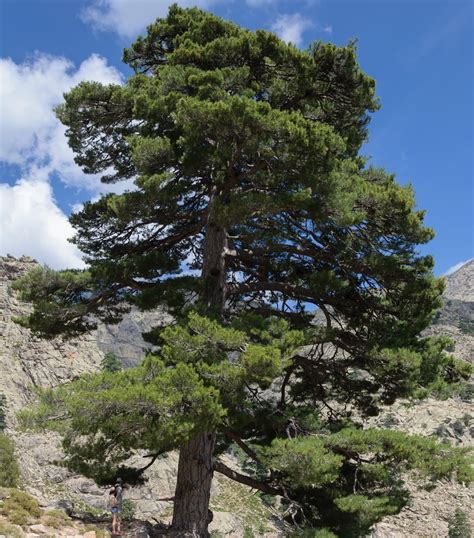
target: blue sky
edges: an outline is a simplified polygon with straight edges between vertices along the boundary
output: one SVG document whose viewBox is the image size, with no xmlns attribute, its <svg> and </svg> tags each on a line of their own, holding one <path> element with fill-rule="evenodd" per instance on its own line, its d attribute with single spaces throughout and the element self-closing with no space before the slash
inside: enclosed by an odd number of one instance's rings
<svg viewBox="0 0 474 538">
<path fill-rule="evenodd" d="M 177 2 L 182 5 L 196 4 L 251 29 L 263 28 L 275 31 L 283 38 L 303 48 L 316 39 L 343 44 L 354 37 L 358 39 L 359 60 L 363 69 L 377 80 L 377 91 L 382 107 L 372 118 L 369 141 L 362 152 L 371 156 L 371 162 L 396 174 L 401 183 L 411 182 L 415 188 L 418 206 L 427 210 L 426 223 L 436 229 L 436 238 L 421 250 L 435 255 L 437 274 L 441 274 L 474 256 L 474 163 L 473 159 L 474 137 L 474 53 L 473 32 L 474 4 L 469 0 L 345 0 L 285 0 L 199 0 Z M 85 78 L 120 84 L 130 73 L 120 62 L 122 51 L 155 17 L 164 15 L 170 2 L 165 0 L 0 0 L 0 254 L 28 254 L 54 267 L 80 266 L 80 255 L 66 240 L 72 231 L 65 217 L 79 204 L 106 191 L 97 178 L 84 175 L 75 165 L 64 138 L 64 129 L 55 119 L 52 108 L 61 101 L 62 93 Z"/>
</svg>

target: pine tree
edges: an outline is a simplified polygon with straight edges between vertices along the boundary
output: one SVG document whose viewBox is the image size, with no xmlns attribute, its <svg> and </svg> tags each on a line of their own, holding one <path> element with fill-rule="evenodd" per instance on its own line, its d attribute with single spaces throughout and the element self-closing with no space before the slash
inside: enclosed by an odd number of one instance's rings
<svg viewBox="0 0 474 538">
<path fill-rule="evenodd" d="M 117 372 L 122 370 L 122 365 L 116 354 L 112 352 L 107 352 L 104 356 L 101 362 L 101 369 L 105 371 L 112 372 Z"/>
<path fill-rule="evenodd" d="M 4 433 L 0 432 L 0 486 L 5 487 L 15 487 L 19 485 L 20 473 L 18 464 L 15 453 L 15 446 L 13 441 L 8 437 Z"/>
<path fill-rule="evenodd" d="M 134 369 L 91 375 L 42 395 L 43 404 L 23 418 L 39 427 L 61 427 L 68 466 L 106 483 L 114 473 L 135 480 L 160 454 L 179 447 L 180 453 L 172 529 L 207 536 L 209 496 L 214 471 L 267 493 L 282 496 L 294 521 L 342 532 L 364 532 L 384 515 L 397 512 L 406 501 L 399 474 L 410 468 L 432 478 L 453 474 L 466 481 L 470 475 L 465 453 L 428 439 L 384 430 L 362 429 L 363 419 L 400 397 L 419 396 L 442 390 L 470 375 L 468 367 L 445 354 L 446 339 L 419 338 L 439 305 L 444 283 L 432 276 L 433 258 L 419 254 L 416 246 L 432 239 L 433 231 L 423 226 L 423 211 L 416 211 L 412 188 L 399 186 L 391 174 L 367 166 L 359 151 L 367 136 L 369 114 L 378 108 L 374 81 L 359 69 L 354 44 L 342 47 L 316 42 L 304 52 L 265 31 L 250 32 L 204 11 L 171 7 L 167 18 L 157 20 L 124 54 L 124 60 L 135 72 L 123 86 L 84 82 L 65 95 L 65 103 L 57 109 L 78 163 L 88 173 L 103 173 L 105 183 L 134 178 L 135 191 L 105 195 L 70 218 L 76 232 L 74 242 L 85 255 L 89 269 L 56 272 L 46 268 L 33 271 L 18 283 L 24 298 L 36 304 L 33 314 L 22 322 L 43 335 L 75 335 L 94 328 L 96 318 L 113 324 L 133 305 L 148 310 L 164 304 L 175 317 L 175 324 L 146 335 L 161 350 Z M 230 470 L 218 457 L 233 442 L 253 461 L 254 473 L 247 475 Z M 145 449 L 154 457 L 143 469 L 130 470 L 123 463 L 135 449 Z M 65 420 L 50 421 L 59 405 Z"/>
</svg>

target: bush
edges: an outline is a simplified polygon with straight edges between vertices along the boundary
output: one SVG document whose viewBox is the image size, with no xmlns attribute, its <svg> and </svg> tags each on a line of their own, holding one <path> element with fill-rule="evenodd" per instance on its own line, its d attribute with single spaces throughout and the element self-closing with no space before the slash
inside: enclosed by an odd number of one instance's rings
<svg viewBox="0 0 474 538">
<path fill-rule="evenodd" d="M 116 355 L 116 354 L 112 352 L 106 353 L 101 362 L 101 369 L 104 371 L 113 372 L 117 372 L 122 370 L 122 364 L 120 360 Z"/>
<path fill-rule="evenodd" d="M 11 489 L 8 494 L 9 496 L 5 499 L 1 508 L 1 513 L 7 517 L 12 523 L 20 525 L 25 525 L 32 519 L 40 517 L 42 512 L 39 506 L 38 501 L 26 493 L 15 489 Z"/>
<path fill-rule="evenodd" d="M 12 440 L 9 439 L 5 434 L 0 432 L 0 486 L 7 487 L 14 487 L 18 486 L 20 475 L 19 467 L 15 455 L 15 446 Z"/>
<path fill-rule="evenodd" d="M 60 528 L 67 525 L 70 521 L 69 517 L 64 511 L 55 509 L 47 512 L 44 515 L 43 522 L 44 520 L 45 525 L 55 528 Z"/>
<path fill-rule="evenodd" d="M 23 509 L 20 508 L 13 510 L 8 513 L 8 517 L 9 521 L 13 524 L 22 526 L 26 525 L 31 522 L 31 517 L 29 513 Z"/>
<path fill-rule="evenodd" d="M 0 523 L 0 536 L 5 536 L 9 538 L 22 538 L 24 537 L 24 533 L 19 529 L 13 525 L 6 523 Z"/>
<path fill-rule="evenodd" d="M 129 499 L 124 499 L 122 503 L 122 519 L 128 521 L 132 520 L 134 516 L 135 512 L 135 510 L 134 503 Z"/>
<path fill-rule="evenodd" d="M 471 538 L 472 535 L 469 520 L 467 514 L 458 508 L 448 519 L 448 534 L 449 538 Z"/>
</svg>

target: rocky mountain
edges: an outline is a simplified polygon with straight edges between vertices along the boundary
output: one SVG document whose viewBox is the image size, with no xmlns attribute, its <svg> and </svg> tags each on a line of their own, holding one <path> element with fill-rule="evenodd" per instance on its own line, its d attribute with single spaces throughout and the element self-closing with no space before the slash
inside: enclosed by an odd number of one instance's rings
<svg viewBox="0 0 474 538">
<path fill-rule="evenodd" d="M 112 326 L 100 325 L 94 333 L 71 340 L 44 340 L 34 336 L 30 331 L 13 322 L 13 318 L 28 313 L 30 306 L 19 301 L 10 284 L 37 263 L 27 256 L 17 259 L 8 256 L 0 258 L 0 390 L 7 398 L 8 432 L 15 440 L 25 486 L 45 506 L 60 506 L 68 508 L 69 512 L 96 512 L 104 507 L 106 493 L 91 481 L 53 464 L 62 458 L 58 440 L 52 433 L 41 434 L 19 433 L 16 429 L 15 412 L 32 400 L 34 386 L 54 386 L 74 378 L 86 371 L 97 371 L 105 352 L 113 351 L 127 367 L 138 362 L 149 347 L 140 334 L 153 326 L 168 321 L 165 312 L 143 313 L 134 310 L 120 324 Z M 412 535 L 421 537 L 448 536 L 447 519 L 457 507 L 468 513 L 474 502 L 474 490 L 445 481 L 432 491 L 412 487 L 413 502 L 399 514 L 383 521 L 374 531 L 373 538 L 394 538 Z M 474 437 L 474 410 L 471 402 L 458 399 L 439 401 L 429 399 L 419 403 L 399 402 L 370 424 L 441 437 L 459 446 L 470 446 Z M 248 489 L 221 476 L 216 476 L 211 503 L 214 514 L 214 521 L 211 528 L 222 536 L 243 537 L 246 528 L 259 536 L 283 536 L 281 526 L 270 511 Z M 448 334 L 454 341 L 453 353 L 465 360 L 474 361 L 474 260 L 448 277 L 444 305 L 427 334 Z M 143 486 L 127 490 L 127 497 L 133 500 L 137 517 L 151 521 L 165 521 L 171 514 L 171 503 L 158 500 L 173 495 L 177 460 L 176 454 L 169 454 L 147 471 L 148 482 Z"/>
<path fill-rule="evenodd" d="M 472 363 L 474 362 L 474 259 L 468 262 L 455 272 L 446 278 L 446 288 L 444 294 L 444 304 L 437 314 L 429 332 L 433 334 L 443 334 L 449 336 L 453 339 L 455 346 L 454 352 L 456 356 Z"/>
</svg>

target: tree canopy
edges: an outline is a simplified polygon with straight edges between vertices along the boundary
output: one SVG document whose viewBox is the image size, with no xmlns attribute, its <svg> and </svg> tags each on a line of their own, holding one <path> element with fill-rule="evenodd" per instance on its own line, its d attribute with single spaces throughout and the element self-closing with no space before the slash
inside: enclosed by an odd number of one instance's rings
<svg viewBox="0 0 474 538">
<path fill-rule="evenodd" d="M 178 530 L 205 532 L 210 483 L 214 469 L 269 494 L 280 495 L 291 508 L 292 522 L 329 527 L 345 536 L 361 534 L 384 515 L 398 511 L 407 499 L 398 481 L 403 470 L 415 469 L 433 478 L 453 474 L 466 481 L 469 474 L 465 453 L 428 439 L 385 430 L 362 429 L 363 419 L 399 398 L 443 392 L 469 375 L 469 368 L 444 352 L 447 340 L 419 337 L 440 304 L 443 283 L 432 275 L 433 258 L 419 254 L 418 246 L 433 238 L 433 231 L 423 225 L 424 212 L 416 209 L 412 187 L 399 185 L 392 174 L 370 167 L 360 153 L 371 114 L 378 108 L 374 81 L 359 69 L 354 43 L 341 47 L 316 41 L 304 52 L 262 29 L 252 32 L 203 11 L 172 6 L 167 17 L 156 21 L 124 54 L 123 60 L 135 71 L 123 86 L 84 82 L 70 91 L 57 111 L 79 165 L 88 173 L 102 173 L 105 183 L 134 178 L 134 190 L 103 196 L 70 217 L 76 232 L 73 241 L 84 254 L 89 269 L 56 272 L 44 267 L 30 273 L 16 285 L 36 309 L 23 323 L 45 336 L 75 335 L 93 328 L 99 319 L 113 324 L 132 306 L 147 310 L 164 306 L 175 316 L 173 324 L 146 335 L 157 348 L 138 368 L 92 375 L 43 394 L 40 405 L 25 418 L 42 426 L 61 428 L 69 466 L 105 482 L 135 450 L 144 449 L 155 457 L 176 447 L 181 450 L 173 525 Z M 255 465 L 251 476 L 231 471 L 217 457 L 234 442 Z M 133 480 L 140 474 L 124 467 L 119 471 Z M 196 476 L 196 493 L 183 476 Z M 191 511 L 201 492 L 203 509 Z"/>
</svg>

